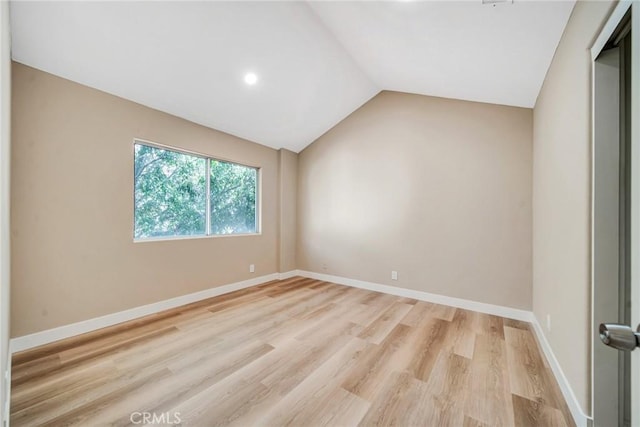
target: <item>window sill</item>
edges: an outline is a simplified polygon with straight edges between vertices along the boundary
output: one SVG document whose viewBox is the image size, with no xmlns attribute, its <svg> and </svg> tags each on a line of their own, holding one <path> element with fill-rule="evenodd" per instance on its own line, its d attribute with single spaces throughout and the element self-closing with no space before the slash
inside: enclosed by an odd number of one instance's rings
<svg viewBox="0 0 640 427">
<path fill-rule="evenodd" d="M 242 237 L 252 237 L 261 236 L 263 233 L 248 233 L 246 234 L 229 234 L 207 235 L 180 236 L 172 236 L 152 238 L 145 238 L 133 239 L 133 243 L 143 243 L 158 242 L 169 241 L 192 240 L 200 239 L 219 238 Z"/>
</svg>

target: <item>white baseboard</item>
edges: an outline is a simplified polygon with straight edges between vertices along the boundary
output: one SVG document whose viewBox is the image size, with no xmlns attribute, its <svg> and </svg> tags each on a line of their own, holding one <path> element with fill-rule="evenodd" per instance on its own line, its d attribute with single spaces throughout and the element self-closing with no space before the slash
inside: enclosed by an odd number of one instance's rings
<svg viewBox="0 0 640 427">
<path fill-rule="evenodd" d="M 104 328 L 152 314 L 220 295 L 279 279 L 284 275 L 295 276 L 292 272 L 286 273 L 275 273 L 209 289 L 134 308 L 119 312 L 35 333 L 10 339 L 10 352 L 15 353 L 60 340 Z"/>
<path fill-rule="evenodd" d="M 295 276 L 299 275 L 299 271 L 297 270 L 292 270 L 292 271 L 281 273 L 279 273 L 279 280 L 283 280 L 288 279 Z"/>
<path fill-rule="evenodd" d="M 530 322 L 533 317 L 532 312 L 519 309 L 446 296 L 404 288 L 380 284 L 342 277 L 300 270 L 296 274 L 305 277 L 373 291 L 435 303 L 508 318 Z"/>
<path fill-rule="evenodd" d="M 282 280 L 298 276 L 399 296 L 505 317 L 531 323 L 547 360 L 557 380 L 574 419 L 578 427 L 587 427 L 589 418 L 583 411 L 546 338 L 538 321 L 532 312 L 524 310 L 435 294 L 431 293 L 331 275 L 300 270 L 294 270 L 283 273 L 276 273 L 217 287 L 155 303 L 48 330 L 16 338 L 10 339 L 10 352 L 14 353 L 124 322 L 180 306 L 275 280 Z"/>
<path fill-rule="evenodd" d="M 577 427 L 587 427 L 590 423 L 591 418 L 585 414 L 572 389 L 558 361 L 555 356 L 549 343 L 537 318 L 532 314 L 532 318 L 531 322 L 539 343 L 559 385 L 566 402 L 570 410 Z"/>
</svg>

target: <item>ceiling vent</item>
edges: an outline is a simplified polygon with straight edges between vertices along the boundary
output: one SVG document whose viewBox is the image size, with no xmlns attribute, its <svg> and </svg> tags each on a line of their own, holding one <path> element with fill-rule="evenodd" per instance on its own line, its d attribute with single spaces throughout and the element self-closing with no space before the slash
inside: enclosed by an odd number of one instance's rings
<svg viewBox="0 0 640 427">
<path fill-rule="evenodd" d="M 481 0 L 482 4 L 486 6 L 496 7 L 498 5 L 511 5 L 513 4 L 513 0 Z"/>
</svg>

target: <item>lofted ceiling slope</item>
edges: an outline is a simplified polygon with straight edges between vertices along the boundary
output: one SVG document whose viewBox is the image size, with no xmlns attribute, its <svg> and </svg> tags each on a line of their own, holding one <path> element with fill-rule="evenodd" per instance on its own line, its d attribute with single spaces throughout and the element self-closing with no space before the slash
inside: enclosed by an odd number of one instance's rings
<svg viewBox="0 0 640 427">
<path fill-rule="evenodd" d="M 481 1 L 374 2 L 312 2 L 311 7 L 372 80 L 382 89 L 459 99 L 532 108 L 574 5 L 573 1 L 516 1 L 512 4 L 483 5 Z"/>
<path fill-rule="evenodd" d="M 477 1 L 407 2 L 121 2 L 11 2 L 12 54 L 16 61 L 192 121 L 271 147 L 300 151 L 383 89 L 532 108 L 575 1 L 517 1 L 492 7 Z M 257 75 L 257 84 L 250 86 L 243 81 L 246 73 Z"/>
</svg>

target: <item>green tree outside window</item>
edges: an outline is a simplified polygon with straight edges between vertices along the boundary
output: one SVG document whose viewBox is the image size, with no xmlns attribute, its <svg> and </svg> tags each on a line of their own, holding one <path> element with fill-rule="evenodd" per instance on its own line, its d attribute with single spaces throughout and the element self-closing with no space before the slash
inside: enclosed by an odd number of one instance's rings
<svg viewBox="0 0 640 427">
<path fill-rule="evenodd" d="M 134 238 L 139 239 L 179 236 L 194 236 L 212 234 L 245 234 L 257 232 L 256 211 L 258 169 L 233 163 L 210 159 L 179 152 L 136 143 L 134 159 L 134 209 L 135 213 Z M 209 203 L 207 206 L 207 163 L 209 167 Z M 208 230 L 206 220 L 209 215 L 210 223 Z"/>
</svg>

